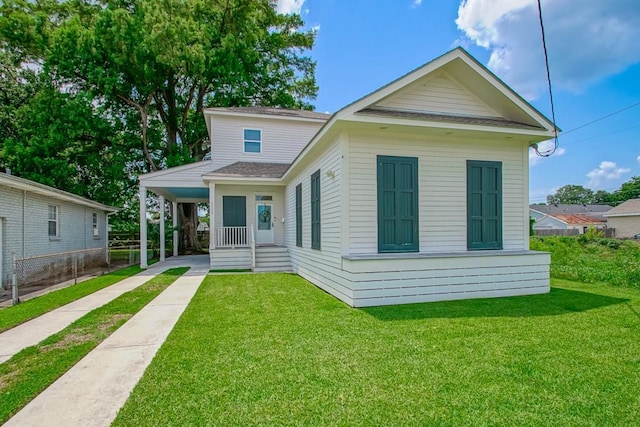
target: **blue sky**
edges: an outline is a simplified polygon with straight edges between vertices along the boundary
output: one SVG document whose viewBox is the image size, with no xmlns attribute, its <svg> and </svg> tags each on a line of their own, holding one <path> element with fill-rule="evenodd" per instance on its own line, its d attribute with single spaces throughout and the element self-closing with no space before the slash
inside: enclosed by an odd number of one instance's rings
<svg viewBox="0 0 640 427">
<path fill-rule="evenodd" d="M 318 111 L 334 112 L 351 102 L 458 45 L 462 46 L 547 116 L 551 118 L 536 0 L 279 0 L 279 11 L 300 13 L 308 26 L 317 30 L 316 44 L 310 54 L 317 62 L 316 78 L 320 89 L 315 104 Z M 565 184 L 579 184 L 595 190 L 613 191 L 633 176 L 640 176 L 640 38 L 640 2 L 636 0 L 543 0 L 542 4 L 557 124 L 567 133 L 559 136 L 560 148 L 551 158 L 540 158 L 531 153 L 530 184 L 530 202 L 545 202 L 546 196 Z M 633 105 L 626 110 L 578 130 L 573 129 Z"/>
</svg>

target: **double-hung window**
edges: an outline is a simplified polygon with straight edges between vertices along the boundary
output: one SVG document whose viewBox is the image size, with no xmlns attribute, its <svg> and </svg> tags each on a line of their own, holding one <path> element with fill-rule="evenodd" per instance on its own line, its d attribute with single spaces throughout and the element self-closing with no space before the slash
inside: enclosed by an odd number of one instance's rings
<svg viewBox="0 0 640 427">
<path fill-rule="evenodd" d="M 467 160 L 467 246 L 468 250 L 503 249 L 502 232 L 502 162 Z"/>
<path fill-rule="evenodd" d="M 320 249 L 321 245 L 321 231 L 320 208 L 320 169 L 311 175 L 311 178 L 311 220 L 311 249 Z"/>
<path fill-rule="evenodd" d="M 244 129 L 243 133 L 244 141 L 244 153 L 261 153 L 261 136 L 262 138 L 261 130 L 257 129 Z"/>
<path fill-rule="evenodd" d="M 92 223 L 93 237 L 99 237 L 98 217 L 98 214 L 94 212 L 92 215 Z"/>
<path fill-rule="evenodd" d="M 54 238 L 59 236 L 59 207 L 55 205 L 48 205 L 48 236 Z"/>
<path fill-rule="evenodd" d="M 379 253 L 390 252 L 417 252 L 419 248 L 418 183 L 418 159 L 414 157 L 382 156 L 377 156 L 377 193 L 378 249 Z"/>
</svg>

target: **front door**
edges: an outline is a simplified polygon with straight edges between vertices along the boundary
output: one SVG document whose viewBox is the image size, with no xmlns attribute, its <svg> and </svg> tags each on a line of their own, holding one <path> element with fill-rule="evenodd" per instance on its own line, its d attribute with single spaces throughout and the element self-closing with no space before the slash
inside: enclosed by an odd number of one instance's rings
<svg viewBox="0 0 640 427">
<path fill-rule="evenodd" d="M 256 206 L 257 221 L 256 240 L 256 244 L 274 244 L 274 236 L 272 214 L 272 204 L 267 202 L 259 202 Z"/>
</svg>

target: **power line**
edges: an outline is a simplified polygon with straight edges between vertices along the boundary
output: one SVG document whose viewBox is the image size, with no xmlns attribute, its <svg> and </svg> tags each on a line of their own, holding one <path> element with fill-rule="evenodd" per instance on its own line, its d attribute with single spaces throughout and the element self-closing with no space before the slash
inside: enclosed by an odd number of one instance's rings
<svg viewBox="0 0 640 427">
<path fill-rule="evenodd" d="M 586 138 L 570 141 L 564 141 L 565 146 L 570 143 L 577 143 L 586 141 L 594 139 L 596 139 L 615 134 L 638 128 L 640 127 L 640 123 L 639 125 L 636 125 L 620 129 L 602 134 L 593 136 Z"/>
<path fill-rule="evenodd" d="M 640 101 L 636 103 L 631 105 L 611 113 L 583 124 L 577 127 L 567 131 L 563 132 L 563 137 L 567 134 L 583 128 L 608 118 L 635 107 L 640 105 Z"/>
<path fill-rule="evenodd" d="M 535 144 L 533 148 L 538 156 L 547 157 L 551 156 L 557 149 L 559 144 L 558 139 L 558 133 L 556 123 L 552 90 L 548 56 L 543 20 L 541 4 L 541 0 L 538 0 L 539 21 L 541 30 L 543 50 L 544 54 L 549 94 L 552 118 L 554 134 L 554 145 L 552 149 L 540 152 Z"/>
</svg>

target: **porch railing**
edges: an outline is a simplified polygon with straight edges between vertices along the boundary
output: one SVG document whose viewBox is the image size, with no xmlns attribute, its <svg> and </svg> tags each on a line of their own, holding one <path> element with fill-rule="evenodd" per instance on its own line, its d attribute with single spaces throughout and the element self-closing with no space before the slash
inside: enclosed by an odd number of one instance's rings
<svg viewBox="0 0 640 427">
<path fill-rule="evenodd" d="M 231 227 L 215 227 L 215 248 L 230 248 L 249 247 L 250 243 L 248 227 L 235 226 Z"/>
</svg>

